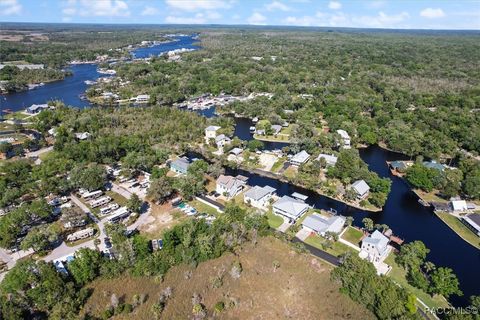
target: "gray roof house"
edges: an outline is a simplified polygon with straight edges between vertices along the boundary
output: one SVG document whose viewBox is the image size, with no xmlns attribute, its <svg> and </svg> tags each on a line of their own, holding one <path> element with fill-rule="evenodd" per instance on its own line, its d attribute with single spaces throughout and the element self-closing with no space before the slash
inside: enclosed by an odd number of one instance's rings
<svg viewBox="0 0 480 320">
<path fill-rule="evenodd" d="M 222 147 L 231 142 L 231 139 L 223 134 L 221 134 L 216 137 L 215 136 L 215 141 L 217 145 L 217 147 Z"/>
<path fill-rule="evenodd" d="M 424 160 L 423 165 L 426 167 L 431 169 L 435 169 L 440 171 L 444 171 L 445 167 L 444 165 L 437 162 L 433 160 L 429 162 Z"/>
<path fill-rule="evenodd" d="M 346 221 L 346 218 L 342 216 L 338 216 L 326 217 L 316 213 L 315 213 L 305 218 L 301 225 L 311 231 L 319 234 L 323 236 L 327 233 L 326 232 L 340 233 L 342 230 Z"/>
<path fill-rule="evenodd" d="M 310 158 L 310 154 L 309 154 L 304 150 L 302 150 L 302 151 L 296 154 L 290 159 L 290 163 L 293 165 L 295 165 L 299 166 L 302 164 L 306 163 Z"/>
<path fill-rule="evenodd" d="M 271 128 L 273 131 L 274 135 L 275 135 L 281 132 L 282 126 L 280 125 L 272 125 Z"/>
<path fill-rule="evenodd" d="M 291 220 L 295 221 L 303 214 L 308 210 L 309 206 L 304 202 L 288 196 L 284 196 L 277 200 L 273 205 L 273 213 L 284 216 Z"/>
<path fill-rule="evenodd" d="M 478 236 L 480 237 L 480 214 L 474 213 L 462 217 L 462 222 L 473 232 Z"/>
<path fill-rule="evenodd" d="M 338 159 L 338 157 L 332 154 L 333 155 L 326 154 L 322 154 L 322 153 L 315 159 L 318 161 L 320 161 L 321 158 L 324 158 L 326 162 L 327 166 L 335 166 Z"/>
<path fill-rule="evenodd" d="M 370 188 L 367 183 L 363 180 L 356 180 L 351 186 L 352 189 L 356 192 L 357 196 L 357 198 L 362 199 L 366 198 L 368 196 Z"/>
<path fill-rule="evenodd" d="M 173 160 L 170 164 L 170 169 L 175 172 L 178 173 L 182 174 L 186 174 L 190 165 L 190 161 L 184 158 L 179 158 L 175 160 Z"/>
<path fill-rule="evenodd" d="M 235 177 L 226 175 L 220 175 L 216 182 L 216 192 L 222 195 L 225 194 L 229 198 L 233 197 L 239 193 L 243 188 L 245 186 L 248 179 L 249 178 L 239 175 Z"/>
<path fill-rule="evenodd" d="M 383 261 L 386 257 L 388 253 L 388 246 L 389 240 L 387 237 L 377 230 L 375 230 L 372 234 L 362 240 L 361 250 L 365 252 L 367 257 L 369 261 L 374 262 L 379 262 Z"/>
<path fill-rule="evenodd" d="M 244 193 L 244 202 L 261 209 L 268 207 L 269 202 L 276 190 L 275 188 L 268 186 L 263 187 L 255 186 Z"/>
</svg>

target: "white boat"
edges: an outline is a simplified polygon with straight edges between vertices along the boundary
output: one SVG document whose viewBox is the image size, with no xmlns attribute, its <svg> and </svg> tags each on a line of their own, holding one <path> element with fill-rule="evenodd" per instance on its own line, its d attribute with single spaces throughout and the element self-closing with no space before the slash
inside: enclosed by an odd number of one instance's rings
<svg viewBox="0 0 480 320">
<path fill-rule="evenodd" d="M 96 81 L 90 80 L 86 80 L 83 82 L 87 85 L 93 85 L 97 83 Z"/>
<path fill-rule="evenodd" d="M 252 120 L 253 123 L 257 123 L 259 121 L 258 117 L 254 117 Z"/>
<path fill-rule="evenodd" d="M 253 133 L 256 131 L 256 127 L 255 126 L 251 126 L 250 128 L 250 132 Z"/>
</svg>

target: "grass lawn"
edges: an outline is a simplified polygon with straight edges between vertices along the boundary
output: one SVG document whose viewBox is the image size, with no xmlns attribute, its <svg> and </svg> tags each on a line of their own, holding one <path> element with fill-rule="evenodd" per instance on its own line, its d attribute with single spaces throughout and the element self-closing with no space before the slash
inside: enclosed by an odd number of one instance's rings
<svg viewBox="0 0 480 320">
<path fill-rule="evenodd" d="M 193 200 L 193 201 L 188 202 L 188 204 L 195 208 L 200 213 L 206 213 L 210 215 L 217 216 L 219 213 L 216 209 L 212 207 L 197 200 Z"/>
<path fill-rule="evenodd" d="M 350 252 L 357 255 L 357 251 L 356 251 L 352 248 L 340 242 L 333 242 L 332 247 L 327 249 L 323 248 L 322 244 L 327 240 L 317 235 L 310 235 L 304 242 L 315 247 L 319 249 L 327 252 L 335 256 L 339 256 L 345 253 Z"/>
<path fill-rule="evenodd" d="M 280 216 L 276 215 L 270 210 L 266 215 L 268 219 L 268 224 L 269 222 L 270 227 L 274 228 L 278 228 L 279 227 L 283 224 L 284 220 Z"/>
<path fill-rule="evenodd" d="M 298 171 L 294 166 L 289 166 L 284 172 L 284 176 L 290 179 L 291 179 L 297 175 Z"/>
<path fill-rule="evenodd" d="M 448 201 L 438 196 L 437 197 L 438 190 L 434 190 L 430 192 L 426 192 L 419 189 L 413 189 L 414 192 L 422 199 L 428 202 L 438 202 L 445 203 Z"/>
<path fill-rule="evenodd" d="M 7 131 L 15 129 L 13 128 L 15 127 L 11 124 L 4 122 L 0 122 L 0 131 Z"/>
<path fill-rule="evenodd" d="M 117 203 L 120 207 L 125 206 L 126 206 L 128 201 L 126 198 L 119 194 L 115 192 L 111 191 L 106 191 L 105 194 L 113 199 L 112 200 L 112 201 Z"/>
<path fill-rule="evenodd" d="M 437 307 L 448 307 L 448 303 L 443 296 L 435 296 L 433 297 L 419 289 L 412 286 L 407 282 L 406 277 L 406 271 L 400 266 L 395 262 L 395 255 L 396 254 L 392 253 L 385 259 L 385 263 L 391 266 L 392 268 L 388 275 L 390 277 L 398 284 L 405 288 L 409 292 L 413 294 L 421 300 L 428 306 L 431 308 Z"/>
<path fill-rule="evenodd" d="M 480 249 L 480 238 L 475 234 L 468 228 L 456 217 L 446 212 L 439 212 L 435 214 L 443 221 L 456 233 L 464 240 L 474 246 L 478 249 Z"/>
<path fill-rule="evenodd" d="M 363 235 L 362 231 L 359 230 L 350 226 L 349 226 L 345 232 L 343 233 L 342 238 L 343 239 L 355 245 L 359 245 L 361 238 L 362 240 Z"/>
<path fill-rule="evenodd" d="M 282 168 L 284 164 L 287 159 L 286 157 L 281 157 L 283 158 L 279 158 L 273 165 L 271 169 L 272 172 L 277 172 Z"/>
</svg>

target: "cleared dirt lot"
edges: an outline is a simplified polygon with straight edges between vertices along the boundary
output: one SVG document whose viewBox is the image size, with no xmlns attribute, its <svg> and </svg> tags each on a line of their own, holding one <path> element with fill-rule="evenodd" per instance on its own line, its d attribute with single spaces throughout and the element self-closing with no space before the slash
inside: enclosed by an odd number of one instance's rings
<svg viewBox="0 0 480 320">
<path fill-rule="evenodd" d="M 356 304 L 347 297 L 339 293 L 337 285 L 330 281 L 331 267 L 309 255 L 296 253 L 287 244 L 271 237 L 261 239 L 256 246 L 249 244 L 237 252 L 238 256 L 226 254 L 220 258 L 203 263 L 196 268 L 189 266 L 181 266 L 174 268 L 167 273 L 163 282 L 158 284 L 152 277 L 136 278 L 125 276 L 115 280 L 98 280 L 90 285 L 94 290 L 85 308 L 97 316 L 108 305 L 112 292 L 129 304 L 134 294 L 148 294 L 147 301 L 129 315 L 119 315 L 114 319 L 153 319 L 150 306 L 157 301 L 162 290 L 170 286 L 173 290 L 173 295 L 168 301 L 162 315 L 162 319 L 191 319 L 192 309 L 192 295 L 197 292 L 201 297 L 209 316 L 213 315 L 214 304 L 222 300 L 227 307 L 222 313 L 213 318 L 222 319 L 373 319 L 372 315 L 364 308 Z M 241 262 L 243 270 L 239 279 L 234 279 L 228 274 L 235 259 Z M 223 276 L 223 283 L 219 288 L 214 288 L 212 279 L 218 275 Z M 192 272 L 189 279 L 184 275 L 188 272 Z M 274 269 L 274 264 L 279 265 L 278 269 Z"/>
</svg>

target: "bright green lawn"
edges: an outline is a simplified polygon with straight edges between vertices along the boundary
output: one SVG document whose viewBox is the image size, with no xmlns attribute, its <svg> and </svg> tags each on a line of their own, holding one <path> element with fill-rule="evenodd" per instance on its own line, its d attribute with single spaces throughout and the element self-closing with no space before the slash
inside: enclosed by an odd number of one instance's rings
<svg viewBox="0 0 480 320">
<path fill-rule="evenodd" d="M 282 167 L 287 159 L 286 157 L 281 157 L 283 158 L 279 158 L 274 164 L 271 169 L 272 172 L 278 172 Z"/>
<path fill-rule="evenodd" d="M 360 241 L 363 236 L 363 235 L 362 231 L 359 230 L 350 226 L 349 226 L 345 232 L 343 233 L 342 238 L 343 239 L 355 245 L 359 245 Z"/>
<path fill-rule="evenodd" d="M 339 256 L 345 253 L 350 252 L 357 255 L 357 251 L 356 251 L 352 248 L 340 242 L 333 242 L 332 247 L 326 249 L 321 245 L 326 242 L 326 239 L 317 235 L 310 235 L 304 242 L 315 247 L 319 249 L 327 252 L 335 256 Z"/>
<path fill-rule="evenodd" d="M 284 220 L 280 216 L 273 214 L 270 210 L 267 214 L 268 222 L 271 228 L 277 228 L 281 226 L 283 224 Z"/>
<path fill-rule="evenodd" d="M 188 204 L 195 208 L 200 213 L 207 213 L 207 214 L 215 216 L 219 214 L 217 210 L 214 208 L 197 200 L 193 200 L 193 201 L 188 202 Z"/>
<path fill-rule="evenodd" d="M 478 249 L 480 249 L 480 238 L 475 234 L 468 228 L 456 217 L 446 212 L 436 212 L 437 216 L 443 221 L 456 233 L 464 240 L 474 246 Z"/>
</svg>

